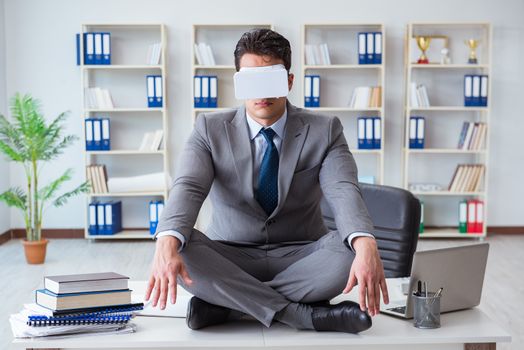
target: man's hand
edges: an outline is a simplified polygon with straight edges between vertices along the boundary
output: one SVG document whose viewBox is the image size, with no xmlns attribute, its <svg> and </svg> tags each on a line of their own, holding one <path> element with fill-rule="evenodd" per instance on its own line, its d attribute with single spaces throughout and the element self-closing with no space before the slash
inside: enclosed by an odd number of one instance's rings
<svg viewBox="0 0 524 350">
<path fill-rule="evenodd" d="M 170 296 L 171 304 L 176 303 L 177 281 L 177 276 L 180 275 L 186 284 L 190 285 L 193 283 L 184 265 L 182 257 L 178 254 L 178 250 L 180 243 L 178 239 L 172 236 L 164 236 L 157 239 L 156 249 L 151 274 L 147 288 L 145 297 L 145 301 L 149 301 L 151 295 L 153 291 L 152 307 L 156 307 L 158 303 L 161 310 L 165 309 L 168 295 Z"/>
<path fill-rule="evenodd" d="M 350 272 L 348 282 L 342 293 L 349 293 L 358 282 L 359 288 L 359 302 L 361 310 L 365 312 L 367 308 L 370 317 L 378 314 L 380 309 L 380 294 L 382 290 L 384 303 L 389 304 L 389 299 L 382 262 L 380 258 L 375 239 L 368 237 L 358 237 L 353 240 L 352 245 L 356 253 Z"/>
</svg>

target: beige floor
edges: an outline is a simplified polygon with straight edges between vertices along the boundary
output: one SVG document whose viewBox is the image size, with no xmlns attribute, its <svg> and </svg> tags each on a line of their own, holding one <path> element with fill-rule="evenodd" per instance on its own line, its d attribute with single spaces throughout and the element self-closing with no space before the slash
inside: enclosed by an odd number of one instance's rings
<svg viewBox="0 0 524 350">
<path fill-rule="evenodd" d="M 19 241 L 12 241 L 0 246 L 0 278 L 2 282 L 0 291 L 0 349 L 9 349 L 12 336 L 8 322 L 9 314 L 17 312 L 24 303 L 30 302 L 33 298 L 34 290 L 42 287 L 43 281 L 42 276 L 50 275 L 110 270 L 125 274 L 136 280 L 146 280 L 155 245 L 151 242 L 90 242 L 82 240 L 54 240 L 49 244 L 46 264 L 38 266 L 30 266 L 25 263 L 21 246 Z M 499 345 L 499 349 L 520 350 L 524 348 L 524 280 L 523 276 L 524 260 L 524 235 L 500 235 L 487 238 L 491 246 L 481 306 L 479 307 L 513 335 L 513 343 L 509 345 Z M 469 240 L 422 240 L 419 244 L 418 250 L 423 250 L 459 244 L 470 244 L 476 242 Z"/>
</svg>

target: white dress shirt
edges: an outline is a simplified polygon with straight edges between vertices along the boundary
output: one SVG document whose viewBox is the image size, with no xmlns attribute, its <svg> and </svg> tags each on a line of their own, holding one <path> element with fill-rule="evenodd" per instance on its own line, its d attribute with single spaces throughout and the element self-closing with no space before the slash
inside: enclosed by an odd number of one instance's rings
<svg viewBox="0 0 524 350">
<path fill-rule="evenodd" d="M 252 149 L 253 169 L 253 184 L 255 192 L 258 186 L 258 177 L 263 157 L 268 145 L 264 137 L 260 132 L 265 127 L 254 120 L 246 110 L 246 118 L 249 130 L 251 149 Z M 287 107 L 282 116 L 273 124 L 266 128 L 271 128 L 275 133 L 273 141 L 278 152 L 280 154 L 287 118 Z M 180 233 L 173 230 L 169 230 L 158 233 L 156 238 L 169 235 L 174 236 L 181 241 L 179 252 L 185 245 L 185 237 Z M 369 237 L 374 237 L 370 233 L 360 232 L 353 232 L 347 239 L 349 247 L 354 251 L 352 244 L 353 239 L 364 236 Z"/>
</svg>

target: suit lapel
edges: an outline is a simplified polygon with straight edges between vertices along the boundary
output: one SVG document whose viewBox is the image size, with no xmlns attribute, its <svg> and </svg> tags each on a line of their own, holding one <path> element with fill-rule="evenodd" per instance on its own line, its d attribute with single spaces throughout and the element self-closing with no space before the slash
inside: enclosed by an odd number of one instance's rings
<svg viewBox="0 0 524 350">
<path fill-rule="evenodd" d="M 280 153 L 279 169 L 278 188 L 278 202 L 277 207 L 270 216 L 271 217 L 275 216 L 282 207 L 285 202 L 296 167 L 300 155 L 309 129 L 309 124 L 305 124 L 296 112 L 296 108 L 288 102 L 287 106 L 288 116 L 283 140 Z"/>
<path fill-rule="evenodd" d="M 266 214 L 256 200 L 254 195 L 253 182 L 253 161 L 250 140 L 245 112 L 245 106 L 242 105 L 238 110 L 233 120 L 224 122 L 231 153 L 233 156 L 236 172 L 243 196 L 245 199 L 255 211 L 265 216 Z"/>
</svg>

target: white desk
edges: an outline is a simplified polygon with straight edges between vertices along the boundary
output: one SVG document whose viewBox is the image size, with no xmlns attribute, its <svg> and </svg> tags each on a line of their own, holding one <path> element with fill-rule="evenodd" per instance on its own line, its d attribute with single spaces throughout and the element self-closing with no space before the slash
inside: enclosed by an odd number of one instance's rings
<svg viewBox="0 0 524 350">
<path fill-rule="evenodd" d="M 493 322 L 479 308 L 464 311 L 442 314 L 441 319 L 442 328 L 437 329 L 423 330 L 413 327 L 412 320 L 403 320 L 384 315 L 374 316 L 372 328 L 357 335 L 333 332 L 296 331 L 279 323 L 267 328 L 254 321 L 237 322 L 207 328 L 197 331 L 190 330 L 185 323 L 185 319 L 152 317 L 137 317 L 134 321 L 137 326 L 137 332 L 132 334 L 84 336 L 62 339 L 17 339 L 12 342 L 20 348 L 54 349 L 58 348 L 71 349 L 87 348 L 108 349 L 122 348 L 137 349 L 165 348 L 180 349 L 229 348 L 272 349 L 300 349 L 309 348 L 362 350 L 367 349 L 400 349 L 413 350 L 417 349 L 440 350 L 449 349 L 492 350 L 496 349 L 496 343 L 512 341 L 510 335 Z M 143 295 L 145 282 L 131 282 L 131 289 Z"/>
</svg>

